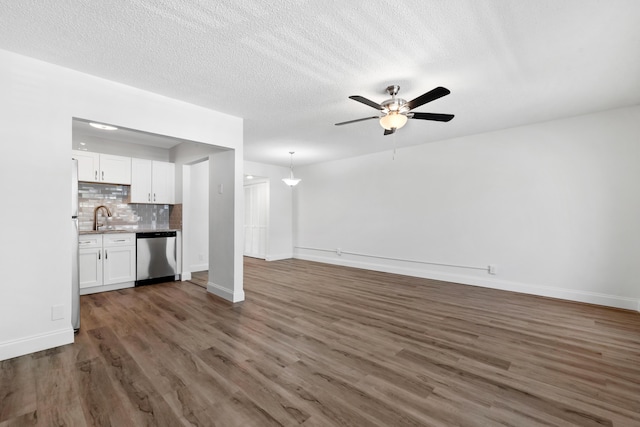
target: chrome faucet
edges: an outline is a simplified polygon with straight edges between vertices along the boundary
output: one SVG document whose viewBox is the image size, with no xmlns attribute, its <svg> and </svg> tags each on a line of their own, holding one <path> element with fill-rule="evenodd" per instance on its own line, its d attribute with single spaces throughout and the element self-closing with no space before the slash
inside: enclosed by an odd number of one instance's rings
<svg viewBox="0 0 640 427">
<path fill-rule="evenodd" d="M 105 224 L 98 223 L 97 220 L 98 211 L 101 209 L 105 209 L 108 217 L 112 217 L 112 214 L 108 207 L 104 205 L 98 205 L 94 210 L 93 226 L 93 230 L 98 231 L 99 227 L 104 225 Z"/>
</svg>

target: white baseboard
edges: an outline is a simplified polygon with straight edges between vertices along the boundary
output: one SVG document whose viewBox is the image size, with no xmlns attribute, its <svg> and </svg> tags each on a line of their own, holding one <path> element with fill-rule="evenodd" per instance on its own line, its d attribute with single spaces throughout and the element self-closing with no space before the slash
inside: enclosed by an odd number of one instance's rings
<svg viewBox="0 0 640 427">
<path fill-rule="evenodd" d="M 109 291 L 131 288 L 135 286 L 135 282 L 124 282 L 116 284 L 108 285 L 104 285 L 93 287 L 84 288 L 80 289 L 80 295 L 86 295 L 95 293 L 99 293 Z"/>
<path fill-rule="evenodd" d="M 181 280 L 183 281 L 187 281 L 192 279 L 192 273 L 190 272 L 182 272 L 180 276 Z"/>
<path fill-rule="evenodd" d="M 429 270 L 421 270 L 388 265 L 373 261 L 366 262 L 343 258 L 339 259 L 320 255 L 296 254 L 295 258 L 305 260 L 384 272 L 468 285 L 477 286 L 560 299 L 594 304 L 636 311 L 640 311 L 640 299 L 624 297 L 613 295 L 533 284 L 514 282 L 489 278 L 485 279 L 466 275 Z"/>
<path fill-rule="evenodd" d="M 208 282 L 207 287 L 207 291 L 224 299 L 233 303 L 244 301 L 245 296 L 243 291 L 235 292 L 232 290 L 212 282 Z"/>
<path fill-rule="evenodd" d="M 277 261 L 286 259 L 290 259 L 294 257 L 293 254 L 294 253 L 286 253 L 288 254 L 283 254 L 269 255 L 266 257 L 266 261 Z"/>
<path fill-rule="evenodd" d="M 193 265 L 189 266 L 190 273 L 191 272 L 207 271 L 209 268 L 209 267 L 208 263 L 203 263 L 205 264 L 201 264 Z"/>
<path fill-rule="evenodd" d="M 70 326 L 65 328 L 49 332 L 44 334 L 40 334 L 2 343 L 0 343 L 0 361 L 60 346 L 72 343 L 74 342 L 74 329 Z"/>
</svg>

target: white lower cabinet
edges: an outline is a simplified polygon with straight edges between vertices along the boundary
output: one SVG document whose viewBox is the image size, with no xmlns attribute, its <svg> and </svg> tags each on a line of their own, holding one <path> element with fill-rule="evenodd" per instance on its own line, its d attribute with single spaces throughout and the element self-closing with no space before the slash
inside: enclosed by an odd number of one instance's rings
<svg viewBox="0 0 640 427">
<path fill-rule="evenodd" d="M 136 281 L 136 256 L 135 235 L 134 233 L 123 235 L 103 235 L 104 258 L 103 279 L 103 285 L 109 285 L 119 283 Z"/>
<path fill-rule="evenodd" d="M 136 233 L 115 233 L 102 235 L 98 234 L 83 235 L 79 236 L 79 249 L 80 293 L 85 294 L 125 288 L 134 286 L 136 278 Z"/>
<path fill-rule="evenodd" d="M 79 285 L 81 289 L 99 286 L 103 285 L 102 243 L 102 235 L 92 235 L 90 236 L 80 236 L 79 241 Z"/>
</svg>

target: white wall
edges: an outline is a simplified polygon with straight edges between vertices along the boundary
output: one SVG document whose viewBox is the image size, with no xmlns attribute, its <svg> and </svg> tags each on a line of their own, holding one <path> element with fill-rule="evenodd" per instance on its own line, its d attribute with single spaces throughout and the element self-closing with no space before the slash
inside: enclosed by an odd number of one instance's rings
<svg viewBox="0 0 640 427">
<path fill-rule="evenodd" d="M 244 301 L 244 293 L 242 285 L 243 263 L 243 239 L 244 235 L 243 224 L 243 161 L 237 150 L 225 150 L 215 147 L 189 143 L 180 145 L 171 149 L 171 159 L 178 165 L 191 165 L 208 158 L 209 168 L 209 208 L 208 221 L 209 235 L 208 244 L 209 260 L 208 291 L 233 302 Z M 183 203 L 183 231 L 186 238 L 183 244 L 183 258 L 189 259 L 192 249 L 189 236 L 198 231 L 188 220 L 189 211 L 195 202 L 183 189 L 191 186 L 191 169 L 187 166 L 179 166 L 176 175 L 176 199 Z M 190 272 L 183 266 L 183 280 L 190 279 Z M 230 220 L 236 220 L 232 227 L 228 225 Z"/>
<path fill-rule="evenodd" d="M 394 161 L 390 151 L 355 158 L 296 168 L 303 181 L 297 189 L 295 225 L 297 257 L 307 259 L 595 303 L 638 310 L 640 298 L 640 190 L 640 106 L 421 145 L 399 150 Z M 487 270 L 489 264 L 496 265 L 497 275 L 491 275 Z M 424 262 L 460 265 L 464 268 L 430 264 Z"/>
<path fill-rule="evenodd" d="M 184 220 L 189 222 L 189 233 L 188 240 L 190 246 L 188 264 L 189 272 L 194 272 L 208 270 L 209 266 L 209 250 L 208 246 L 209 226 L 209 162 L 206 160 L 187 167 L 190 167 L 190 194 L 191 206 L 185 213 Z"/>
<path fill-rule="evenodd" d="M 0 131 L 0 188 L 7 204 L 0 209 L 0 220 L 3 226 L 3 235 L 0 241 L 0 259 L 2 263 L 3 284 L 0 288 L 0 360 L 72 342 L 73 332 L 70 322 L 71 307 L 70 166 L 72 117 L 111 123 L 125 127 L 230 148 L 231 157 L 225 160 L 232 164 L 237 185 L 232 187 L 233 204 L 242 203 L 242 120 L 238 118 L 7 52 L 0 50 L 0 116 L 2 120 Z M 228 227 L 239 243 L 231 247 L 233 254 L 229 269 L 235 293 L 242 289 L 242 263 L 242 210 L 237 210 Z M 51 321 L 51 309 L 57 305 L 64 305 L 64 320 Z"/>
<path fill-rule="evenodd" d="M 292 188 L 286 185 L 282 182 L 282 178 L 288 176 L 290 168 L 270 165 L 254 162 L 244 161 L 244 173 L 262 177 L 269 178 L 269 221 L 267 241 L 266 260 L 271 261 L 283 259 L 292 258 L 293 254 L 292 204 L 293 194 L 299 187 L 305 184 L 304 180 L 296 187 Z"/>
<path fill-rule="evenodd" d="M 232 302 L 244 301 L 244 292 L 242 286 L 235 286 L 238 282 L 242 283 L 243 266 L 244 228 L 244 215 L 243 206 L 244 194 L 242 168 L 242 159 L 235 156 L 231 150 L 213 154 L 209 158 L 210 187 L 209 208 L 209 227 L 210 231 L 209 250 L 210 255 L 207 290 Z M 229 227 L 229 222 L 236 218 L 236 229 Z"/>
</svg>

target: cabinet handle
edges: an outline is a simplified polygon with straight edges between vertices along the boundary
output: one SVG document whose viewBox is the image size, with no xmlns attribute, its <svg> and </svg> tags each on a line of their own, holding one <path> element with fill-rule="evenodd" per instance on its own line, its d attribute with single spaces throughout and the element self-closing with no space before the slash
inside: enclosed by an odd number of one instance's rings
<svg viewBox="0 0 640 427">
<path fill-rule="evenodd" d="M 106 249 L 105 250 L 105 260 L 108 259 L 108 253 Z"/>
<path fill-rule="evenodd" d="M 104 171 L 101 172 L 102 176 L 102 181 L 104 181 Z"/>
<path fill-rule="evenodd" d="M 101 260 L 101 251 L 99 251 L 98 254 L 98 259 Z"/>
<path fill-rule="evenodd" d="M 113 240 L 113 242 L 125 242 L 128 240 L 124 239 L 120 239 L 116 240 Z"/>
<path fill-rule="evenodd" d="M 153 198 L 154 203 L 156 200 L 156 193 L 154 193 Z"/>
<path fill-rule="evenodd" d="M 148 201 L 151 201 L 151 193 L 148 193 Z"/>
<path fill-rule="evenodd" d="M 79 244 L 87 244 L 91 243 L 91 241 L 80 241 Z"/>
<path fill-rule="evenodd" d="M 99 171 L 95 170 L 95 180 L 99 179 L 98 178 L 98 172 Z"/>
</svg>

